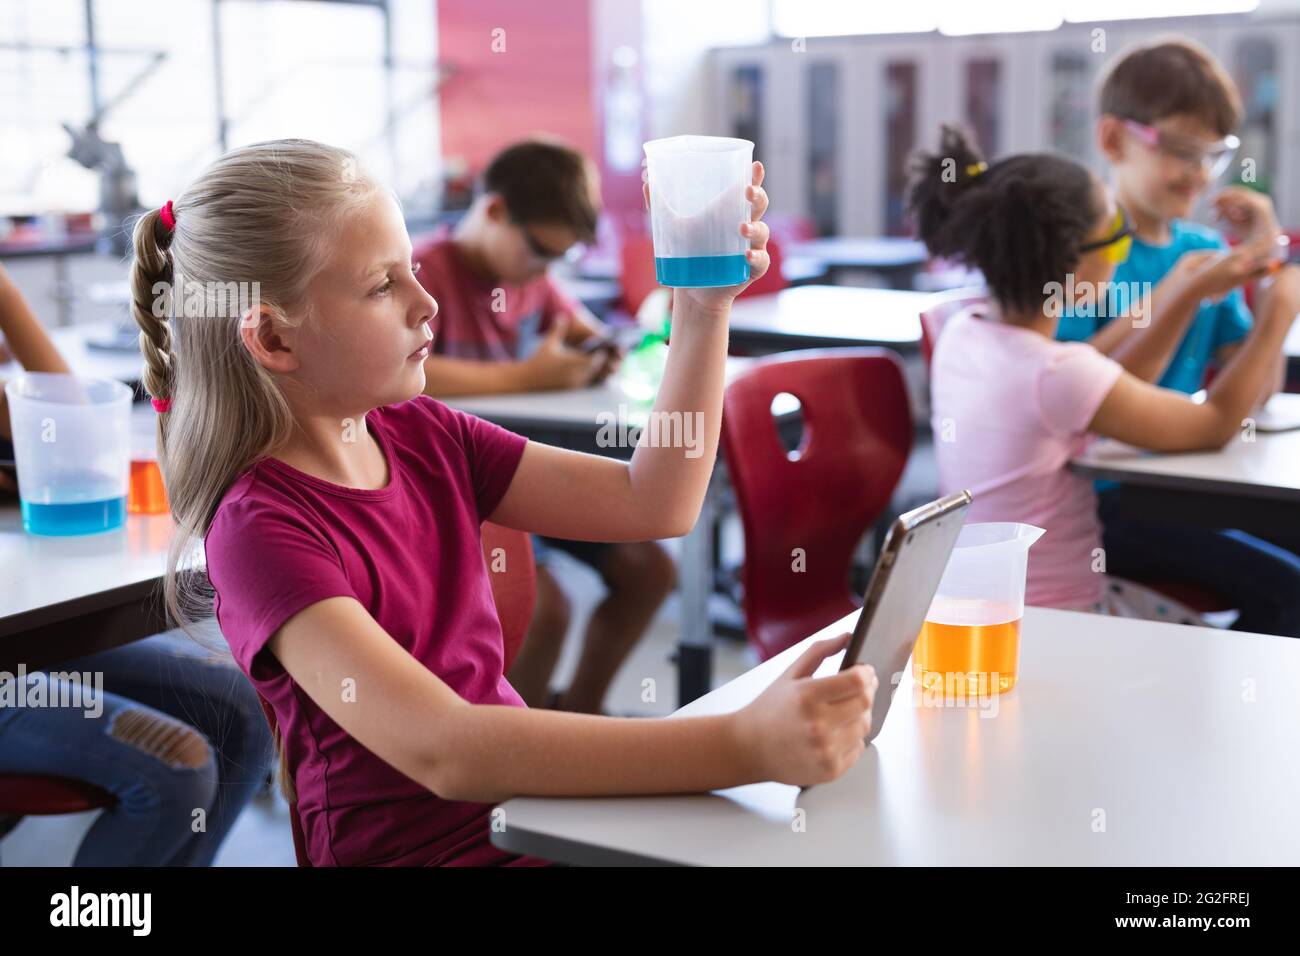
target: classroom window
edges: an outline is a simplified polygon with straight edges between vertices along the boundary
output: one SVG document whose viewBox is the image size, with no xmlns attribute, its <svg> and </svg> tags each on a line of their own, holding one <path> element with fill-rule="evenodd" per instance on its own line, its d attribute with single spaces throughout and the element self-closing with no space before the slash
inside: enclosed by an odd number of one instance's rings
<svg viewBox="0 0 1300 956">
<path fill-rule="evenodd" d="M 761 141 L 762 126 L 761 117 L 763 102 L 763 71 L 760 65 L 745 65 L 734 68 L 729 86 L 730 114 L 732 126 L 732 136 L 752 141 L 755 145 L 754 156 L 762 158 Z"/>
<path fill-rule="evenodd" d="M 81 130 L 94 121 L 103 140 L 120 144 L 142 202 L 150 205 L 180 188 L 227 148 L 273 137 L 307 136 L 357 151 L 363 161 L 413 205 L 436 195 L 439 180 L 435 93 L 438 80 L 433 3 L 422 0 L 8 0 L 0 12 L 0 142 L 23 146 L 0 151 L 0 214 L 27 215 L 48 211 L 88 211 L 99 207 L 99 176 L 66 157 L 71 142 L 63 124 Z M 347 57 L 329 55 L 344 48 Z"/>
<path fill-rule="evenodd" d="M 992 57 L 970 60 L 966 65 L 966 113 L 968 124 L 983 155 L 995 157 L 1000 149 L 1001 79 L 1000 62 Z"/>
<path fill-rule="evenodd" d="M 1244 118 L 1239 132 L 1242 145 L 1234 160 L 1235 168 L 1228 176 L 1265 192 L 1272 193 L 1276 177 L 1277 116 L 1279 76 L 1275 41 L 1260 37 L 1242 39 L 1236 50 L 1235 72 L 1244 107 Z"/>
<path fill-rule="evenodd" d="M 907 232 L 905 209 L 907 177 L 907 161 L 916 144 L 917 102 L 918 91 L 917 68 L 915 62 L 897 61 L 886 64 L 885 73 L 885 149 L 886 171 L 884 231 L 890 235 L 901 235 Z"/>
<path fill-rule="evenodd" d="M 6 147 L 0 150 L 0 216 L 21 216 L 94 210 L 98 205 L 98 177 L 68 157 L 69 138 L 62 124 L 82 125 L 92 111 L 85 11 L 83 0 L 13 0 L 0 6 L 0 141 Z"/>
<path fill-rule="evenodd" d="M 839 113 L 840 71 L 837 63 L 827 61 L 811 63 L 808 76 L 808 195 L 809 213 L 818 235 L 832 235 L 838 233 L 838 200 L 839 178 L 838 162 L 839 142 Z"/>
<path fill-rule="evenodd" d="M 1052 57 L 1050 71 L 1050 96 L 1049 141 L 1054 150 L 1078 159 L 1084 159 L 1090 154 L 1091 142 L 1090 66 L 1087 56 L 1079 51 L 1055 51 Z"/>
<path fill-rule="evenodd" d="M 223 152 L 218 134 L 217 77 L 215 69 L 214 8 L 211 0 L 98 0 L 93 5 L 95 43 L 100 70 L 97 85 L 104 114 L 99 128 L 105 140 L 121 144 L 127 165 L 136 173 L 138 198 L 147 205 L 165 200 Z M 235 38 L 223 38 L 228 47 Z"/>
</svg>

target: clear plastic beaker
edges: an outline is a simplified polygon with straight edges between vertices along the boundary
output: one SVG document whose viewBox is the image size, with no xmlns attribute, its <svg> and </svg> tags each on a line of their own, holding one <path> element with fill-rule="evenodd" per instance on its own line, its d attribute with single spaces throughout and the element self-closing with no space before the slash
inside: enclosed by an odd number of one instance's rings
<svg viewBox="0 0 1300 956">
<path fill-rule="evenodd" d="M 702 136 L 679 136 L 645 142 L 651 210 L 651 219 L 657 282 L 668 287 L 713 287 L 740 284 L 749 278 L 748 239 L 740 234 L 739 227 L 751 218 L 751 208 L 744 191 L 752 180 L 751 171 L 754 143 L 742 139 Z"/>
<path fill-rule="evenodd" d="M 943 692 L 946 697 L 981 697 L 1010 690 L 1017 682 L 1020 626 L 1023 610 L 1029 548 L 1045 530 L 1021 523 L 976 523 L 962 528 L 913 652 L 913 677 L 928 692 Z"/>
<path fill-rule="evenodd" d="M 5 384 L 11 421 L 23 524 L 28 533 L 59 536 L 87 534 L 114 529 L 125 524 L 129 481 L 131 389 L 119 382 L 58 373 L 26 372 Z"/>
</svg>

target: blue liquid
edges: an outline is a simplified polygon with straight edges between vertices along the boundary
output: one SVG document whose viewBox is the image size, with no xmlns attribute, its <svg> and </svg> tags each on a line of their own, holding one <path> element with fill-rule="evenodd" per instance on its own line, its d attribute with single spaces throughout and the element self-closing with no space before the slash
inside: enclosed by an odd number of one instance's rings
<svg viewBox="0 0 1300 956">
<path fill-rule="evenodd" d="M 25 531 L 34 534 L 56 536 L 68 536 L 89 534 L 111 530 L 125 525 L 127 510 L 127 496 L 92 501 L 51 504 L 36 503 L 21 499 L 21 511 Z"/>
<path fill-rule="evenodd" d="M 656 277 L 659 284 L 671 288 L 690 288 L 730 286 L 745 282 L 749 277 L 749 265 L 744 254 L 720 256 L 655 257 Z"/>
</svg>

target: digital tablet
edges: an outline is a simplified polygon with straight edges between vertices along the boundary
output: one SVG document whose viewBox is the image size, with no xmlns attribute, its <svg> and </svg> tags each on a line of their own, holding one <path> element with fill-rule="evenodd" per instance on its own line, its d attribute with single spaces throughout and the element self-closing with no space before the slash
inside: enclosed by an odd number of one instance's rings
<svg viewBox="0 0 1300 956">
<path fill-rule="evenodd" d="M 964 489 L 901 515 L 892 523 L 866 590 L 863 607 L 840 669 L 866 663 L 873 667 L 880 682 L 874 701 L 869 742 L 879 733 L 900 680 L 895 677 L 903 672 L 940 582 L 973 497 Z"/>
</svg>

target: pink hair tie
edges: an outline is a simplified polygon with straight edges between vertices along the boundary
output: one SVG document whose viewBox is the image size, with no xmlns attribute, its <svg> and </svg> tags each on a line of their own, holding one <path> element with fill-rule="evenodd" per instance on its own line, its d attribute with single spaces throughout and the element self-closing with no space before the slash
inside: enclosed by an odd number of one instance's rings
<svg viewBox="0 0 1300 956">
<path fill-rule="evenodd" d="M 175 217 L 173 209 L 173 202 L 169 199 L 160 209 L 160 217 L 164 225 L 169 232 L 174 230 L 175 226 Z"/>
<path fill-rule="evenodd" d="M 170 411 L 171 405 L 171 398 L 162 399 L 156 398 L 151 398 L 151 403 L 155 411 L 159 413 L 165 413 Z"/>
</svg>

